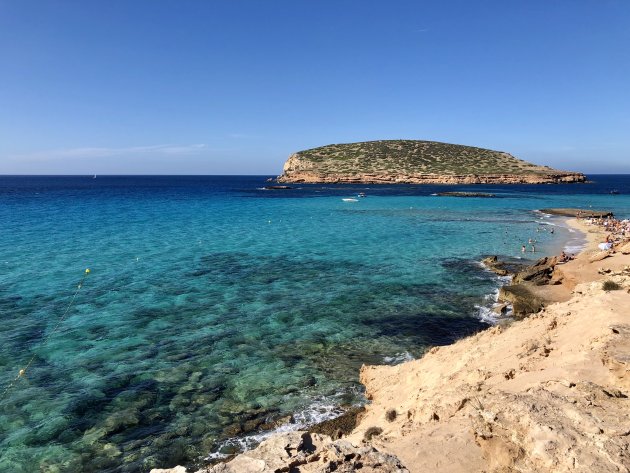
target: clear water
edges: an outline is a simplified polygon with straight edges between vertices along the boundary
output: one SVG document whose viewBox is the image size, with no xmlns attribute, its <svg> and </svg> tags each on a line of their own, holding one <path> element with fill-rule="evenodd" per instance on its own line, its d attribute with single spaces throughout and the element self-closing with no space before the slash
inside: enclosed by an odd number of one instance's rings
<svg viewBox="0 0 630 473">
<path fill-rule="evenodd" d="M 35 359 L 25 376 L 0 401 L 0 471 L 83 471 L 132 472 L 183 464 L 195 464 L 274 428 L 271 423 L 296 412 L 295 427 L 335 413 L 340 405 L 362 402 L 357 370 L 364 363 L 393 363 L 421 355 L 428 346 L 447 343 L 485 327 L 479 313 L 500 282 L 477 263 L 486 254 L 521 257 L 521 243 L 537 238 L 537 254 L 524 254 L 529 259 L 580 243 L 576 235 L 563 227 L 560 219 L 546 218 L 533 210 L 546 207 L 606 208 L 630 217 L 630 176 L 596 176 L 593 184 L 550 186 L 459 186 L 446 189 L 497 192 L 496 199 L 466 199 L 430 196 L 444 186 L 306 186 L 284 191 L 264 191 L 264 177 L 4 177 L 0 177 L 0 387 L 4 388 L 34 353 Z M 86 267 L 92 269 L 60 329 L 44 342 L 65 310 Z M 357 202 L 341 201 L 360 192 L 368 194 Z M 555 233 L 535 230 L 557 225 Z"/>
</svg>

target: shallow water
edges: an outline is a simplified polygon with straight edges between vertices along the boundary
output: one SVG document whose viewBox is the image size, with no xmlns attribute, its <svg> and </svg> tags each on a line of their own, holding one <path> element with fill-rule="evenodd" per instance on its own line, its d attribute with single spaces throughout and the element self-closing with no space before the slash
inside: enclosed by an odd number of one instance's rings
<svg viewBox="0 0 630 473">
<path fill-rule="evenodd" d="M 264 191 L 264 177 L 0 177 L 0 368 L 0 387 L 4 388 L 33 354 L 37 355 L 26 376 L 0 400 L 0 471 L 147 471 L 151 468 L 202 462 L 275 428 L 273 422 L 298 412 L 292 428 L 335 414 L 341 405 L 362 402 L 357 369 L 364 363 L 393 363 L 421 355 L 427 347 L 450 342 L 485 327 L 480 315 L 500 282 L 477 263 L 486 254 L 532 258 L 561 251 L 564 246 L 579 246 L 579 239 L 562 225 L 562 221 L 533 211 L 545 207 L 602 207 L 630 217 L 630 177 L 597 176 L 595 184 L 551 186 L 458 186 L 451 189 L 496 192 L 499 199 L 468 199 L 431 196 L 439 186 L 305 186 L 285 191 Z M 63 313 L 86 267 L 92 270 L 58 331 L 43 343 Z M 538 253 L 521 255 L 520 247 L 534 237 Z M 340 200 L 365 191 L 369 196 L 352 203 Z M 609 195 L 612 187 L 622 194 Z"/>
</svg>

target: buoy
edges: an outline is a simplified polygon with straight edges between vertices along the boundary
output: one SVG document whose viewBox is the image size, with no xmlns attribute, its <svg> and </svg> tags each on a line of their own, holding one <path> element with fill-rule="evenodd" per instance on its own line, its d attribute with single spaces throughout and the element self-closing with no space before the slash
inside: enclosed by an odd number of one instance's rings
<svg viewBox="0 0 630 473">
<path fill-rule="evenodd" d="M 86 267 L 84 278 L 79 283 L 72 297 L 65 310 L 50 333 L 46 337 L 41 343 L 43 346 L 53 335 L 57 331 L 68 314 L 70 309 L 74 302 L 82 286 L 83 280 L 90 273 L 90 269 Z M 17 382 L 20 378 L 24 377 L 27 370 L 31 365 L 35 359 L 36 355 L 33 353 L 25 367 L 25 368 L 20 369 L 16 378 L 8 384 L 4 390 L 0 394 L 0 399 L 4 399 L 9 391 Z"/>
</svg>

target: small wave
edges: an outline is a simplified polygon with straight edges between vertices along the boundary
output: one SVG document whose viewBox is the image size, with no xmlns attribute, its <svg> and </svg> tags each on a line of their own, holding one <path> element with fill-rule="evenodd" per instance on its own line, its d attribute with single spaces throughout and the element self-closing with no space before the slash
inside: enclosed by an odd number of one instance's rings
<svg viewBox="0 0 630 473">
<path fill-rule="evenodd" d="M 254 448 L 265 440 L 277 434 L 291 432 L 301 430 L 305 430 L 312 426 L 324 421 L 336 418 L 343 414 L 345 410 L 339 407 L 339 403 L 335 402 L 336 397 L 341 397 L 348 393 L 340 393 L 330 398 L 319 398 L 312 401 L 312 403 L 303 409 L 298 411 L 291 416 L 291 421 L 281 425 L 272 430 L 247 435 L 240 437 L 234 437 L 226 439 L 219 444 L 215 452 L 206 455 L 205 459 L 209 461 L 217 461 L 228 457 L 232 455 L 231 453 L 221 453 L 225 450 L 243 452 Z"/>
<path fill-rule="evenodd" d="M 571 244 L 573 242 L 570 242 L 565 245 L 564 250 L 565 253 L 579 253 L 584 250 L 586 244 L 575 243 Z"/>
<path fill-rule="evenodd" d="M 494 325 L 502 319 L 508 318 L 512 316 L 512 307 L 509 303 L 506 307 L 506 312 L 502 313 L 497 312 L 495 309 L 503 305 L 504 304 L 499 303 L 498 298 L 501 287 L 510 284 L 513 276 L 495 276 L 499 286 L 492 293 L 484 295 L 484 304 L 478 304 L 474 306 L 476 312 L 475 315 L 481 322 Z M 481 265 L 489 271 L 483 264 Z"/>
<path fill-rule="evenodd" d="M 537 209 L 532 211 L 534 212 L 532 213 L 538 214 L 542 217 L 539 218 L 552 218 L 552 215 L 541 211 L 542 210 Z"/>
<path fill-rule="evenodd" d="M 481 321 L 490 325 L 496 325 L 501 319 L 510 318 L 513 314 L 511 305 L 507 305 L 507 311 L 503 314 L 499 314 L 493 309 L 501 304 L 495 303 L 491 307 L 487 306 L 474 306 L 477 310 L 477 316 Z"/>
<path fill-rule="evenodd" d="M 410 353 L 405 351 L 406 352 L 397 353 L 392 356 L 387 356 L 383 357 L 384 363 L 391 365 L 397 365 L 405 362 L 410 361 L 415 359 Z"/>
</svg>

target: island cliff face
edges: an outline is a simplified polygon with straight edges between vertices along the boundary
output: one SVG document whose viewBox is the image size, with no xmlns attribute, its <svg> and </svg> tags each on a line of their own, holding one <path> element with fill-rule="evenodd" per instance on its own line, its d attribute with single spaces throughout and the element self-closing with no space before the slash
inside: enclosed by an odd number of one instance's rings
<svg viewBox="0 0 630 473">
<path fill-rule="evenodd" d="M 565 183 L 586 182 L 586 177 L 581 173 L 557 170 L 546 166 L 540 166 L 518 159 L 508 153 L 467 146 L 427 141 L 407 140 L 386 140 L 344 144 L 335 144 L 298 152 L 291 155 L 285 163 L 282 175 L 277 178 L 278 182 L 297 183 L 364 183 L 377 184 L 384 183 L 437 184 L 521 184 Z"/>
</svg>

